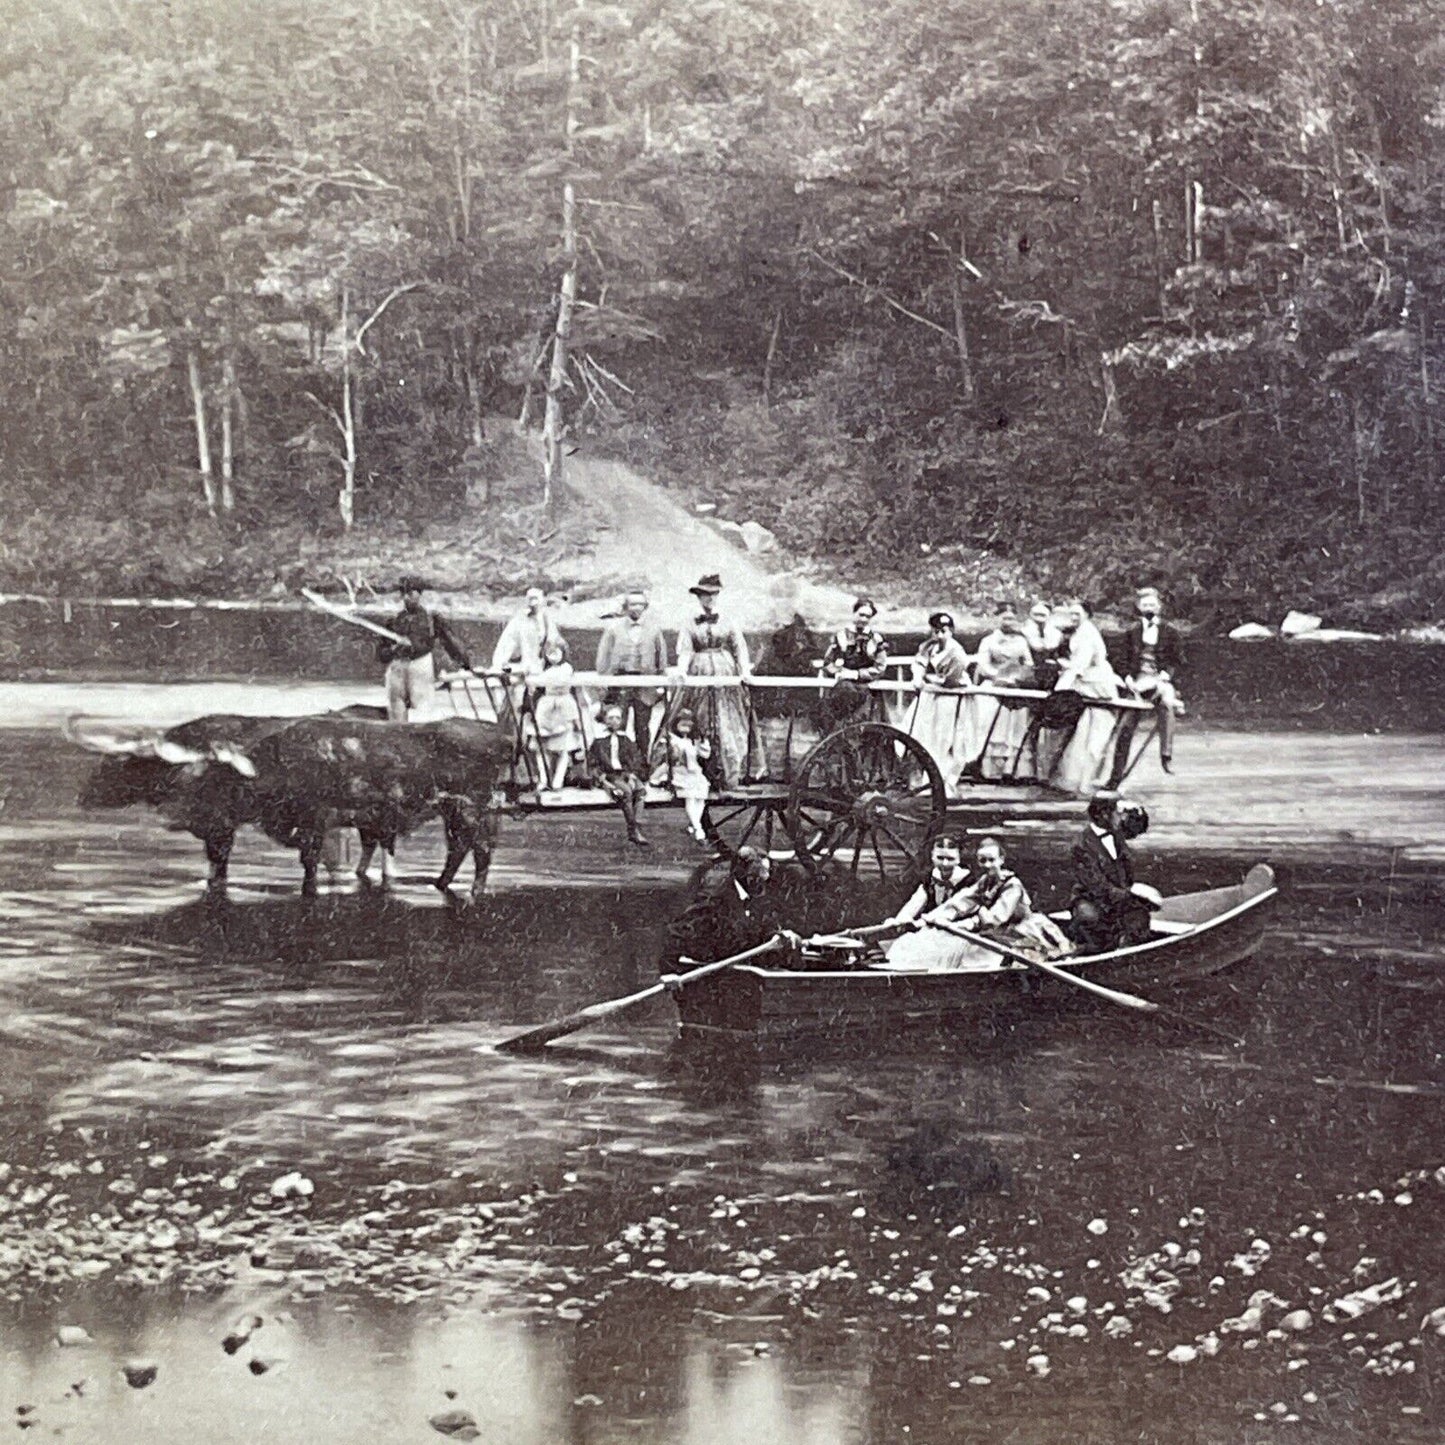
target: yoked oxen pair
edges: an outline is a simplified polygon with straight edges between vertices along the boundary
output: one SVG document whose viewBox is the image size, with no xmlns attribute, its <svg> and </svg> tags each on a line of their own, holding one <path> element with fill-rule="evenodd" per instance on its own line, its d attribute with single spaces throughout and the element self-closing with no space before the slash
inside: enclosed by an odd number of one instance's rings
<svg viewBox="0 0 1445 1445">
<path fill-rule="evenodd" d="M 107 755 L 81 790 L 80 803 L 92 807 L 154 806 L 173 828 L 193 833 L 205 846 L 212 887 L 223 887 L 237 829 L 253 823 L 278 843 L 298 849 L 303 871 L 303 893 L 315 894 L 325 834 L 332 828 L 356 826 L 363 844 L 357 875 L 364 878 L 377 848 L 392 849 L 396 841 L 432 816 L 441 816 L 446 836 L 446 860 L 434 884 L 446 892 L 468 851 L 474 858 L 473 897 L 484 887 L 494 840 L 493 797 L 511 753 L 511 739 L 496 726 L 460 718 L 421 724 L 388 723 L 380 709 L 358 707 L 327 715 L 297 719 L 211 715 L 159 733 L 117 729 L 77 720 L 67 730 L 74 742 Z"/>
</svg>

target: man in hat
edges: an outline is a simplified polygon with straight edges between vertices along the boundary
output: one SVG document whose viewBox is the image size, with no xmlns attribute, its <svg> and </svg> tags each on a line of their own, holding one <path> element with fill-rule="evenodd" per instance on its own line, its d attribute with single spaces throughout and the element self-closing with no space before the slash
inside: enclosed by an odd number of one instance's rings
<svg viewBox="0 0 1445 1445">
<path fill-rule="evenodd" d="M 632 589 L 623 598 L 623 615 L 607 625 L 599 639 L 594 671 L 603 676 L 662 675 L 668 668 L 668 647 L 661 630 L 645 617 L 649 604 L 647 596 L 641 589 Z M 650 756 L 652 710 L 661 695 L 657 688 L 634 688 L 616 687 L 608 691 L 606 702 L 622 706 L 625 726 L 630 713 L 632 735 L 644 761 Z"/>
<path fill-rule="evenodd" d="M 1137 619 L 1126 632 L 1124 644 L 1123 671 L 1125 688 L 1137 698 L 1153 703 L 1158 724 L 1161 765 L 1166 772 L 1172 771 L 1175 718 L 1185 711 L 1174 681 L 1183 657 L 1178 632 L 1162 619 L 1162 604 L 1159 590 L 1147 585 L 1136 592 Z M 1139 722 L 1137 713 L 1125 717 L 1120 729 L 1110 787 L 1117 787 L 1127 766 L 1129 753 Z"/>
<path fill-rule="evenodd" d="M 1139 805 L 1122 801 L 1116 792 L 1107 790 L 1096 793 L 1088 804 L 1086 828 L 1070 853 L 1074 884 L 1070 902 L 1070 918 L 1064 930 L 1083 952 L 1102 952 L 1146 941 L 1150 933 L 1150 913 L 1162 904 L 1162 896 L 1152 886 L 1136 882 L 1128 841 L 1148 829 L 1148 815 Z"/>
<path fill-rule="evenodd" d="M 542 671 L 547 648 L 564 641 L 560 630 L 547 610 L 545 593 L 538 585 L 526 590 L 523 608 L 506 623 L 494 649 L 491 669 L 496 672 L 517 671 L 527 675 Z"/>
<path fill-rule="evenodd" d="M 434 652 L 439 645 L 460 668 L 471 670 L 470 656 L 455 637 L 444 618 L 421 606 L 426 583 L 416 575 L 403 576 L 398 585 L 403 601 L 403 608 L 386 626 L 405 641 L 382 639 L 377 648 L 378 659 L 386 665 L 385 681 L 388 715 L 391 721 L 408 721 L 411 710 L 434 700 L 436 691 Z"/>
</svg>

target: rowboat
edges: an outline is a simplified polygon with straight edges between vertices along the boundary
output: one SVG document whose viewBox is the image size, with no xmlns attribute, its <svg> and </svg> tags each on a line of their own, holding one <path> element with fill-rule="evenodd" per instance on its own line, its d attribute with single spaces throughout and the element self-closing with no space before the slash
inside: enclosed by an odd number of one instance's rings
<svg viewBox="0 0 1445 1445">
<path fill-rule="evenodd" d="M 1017 1006 L 1026 996 L 1041 1001 L 1081 998 L 1081 988 L 1040 976 L 1024 966 L 1002 959 L 965 970 L 906 972 L 889 969 L 880 955 L 867 955 L 850 966 L 838 966 L 847 953 L 824 944 L 804 950 L 801 967 L 779 967 L 745 962 L 705 978 L 675 994 L 684 1033 L 776 1038 L 943 1020 Z M 1264 936 L 1277 894 L 1274 871 L 1258 863 L 1236 885 L 1168 897 L 1153 916 L 1149 940 L 1105 953 L 1056 960 L 1057 969 L 1105 986 L 1151 991 L 1207 977 L 1251 957 Z"/>
</svg>

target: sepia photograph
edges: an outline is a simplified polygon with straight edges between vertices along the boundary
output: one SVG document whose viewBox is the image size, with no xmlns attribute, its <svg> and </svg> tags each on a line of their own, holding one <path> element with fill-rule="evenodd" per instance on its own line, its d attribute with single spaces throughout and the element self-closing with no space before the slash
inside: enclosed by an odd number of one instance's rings
<svg viewBox="0 0 1445 1445">
<path fill-rule="evenodd" d="M 29 1439 L 122 1445 L 1435 1445 L 1445 1431 L 1445 886 L 1445 10 L 1413 0 L 3 0 L 0 45 L 0 1414 Z"/>
</svg>

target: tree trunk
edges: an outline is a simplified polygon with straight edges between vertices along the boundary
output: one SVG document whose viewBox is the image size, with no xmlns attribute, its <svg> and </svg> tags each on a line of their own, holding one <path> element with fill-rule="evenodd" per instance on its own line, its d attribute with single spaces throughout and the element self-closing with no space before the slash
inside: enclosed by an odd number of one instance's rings
<svg viewBox="0 0 1445 1445">
<path fill-rule="evenodd" d="M 481 447 L 485 441 L 485 432 L 480 384 L 471 361 L 467 360 L 464 364 L 464 380 L 469 406 L 470 439 L 472 446 Z"/>
<path fill-rule="evenodd" d="M 555 517 L 563 508 L 564 435 L 563 398 L 570 358 L 570 337 L 578 284 L 575 184 L 570 178 L 564 183 L 562 205 L 563 273 L 559 288 L 558 309 L 553 338 L 543 426 L 543 504 L 548 514 Z M 565 107 L 565 148 L 570 158 L 578 123 L 581 70 L 581 23 L 574 20 L 570 36 L 568 80 Z"/>
<path fill-rule="evenodd" d="M 763 398 L 765 409 L 770 409 L 773 371 L 780 335 L 783 316 L 783 309 L 780 305 L 775 312 L 764 361 L 762 384 Z"/>
<path fill-rule="evenodd" d="M 188 378 L 193 404 L 197 446 L 198 466 L 206 507 L 212 518 L 217 516 L 217 499 L 209 440 L 199 357 L 194 342 L 189 341 L 186 354 Z"/>
<path fill-rule="evenodd" d="M 354 521 L 354 502 L 356 467 L 356 421 L 353 400 L 353 388 L 352 373 L 349 360 L 351 345 L 349 333 L 349 290 L 344 284 L 341 289 L 340 316 L 340 335 L 342 347 L 342 432 L 344 447 L 343 468 L 343 483 L 339 498 L 339 509 L 344 528 L 350 530 Z"/>
<path fill-rule="evenodd" d="M 1162 208 L 1158 197 L 1151 200 L 1151 214 L 1154 242 L 1154 266 L 1156 283 L 1158 315 L 1161 321 L 1165 318 L 1167 297 L 1162 234 Z"/>
<path fill-rule="evenodd" d="M 1430 383 L 1428 341 L 1425 307 L 1422 297 L 1420 305 L 1418 325 L 1419 333 L 1419 367 L 1420 371 L 1421 413 L 1423 420 L 1427 477 L 1432 495 L 1437 477 L 1437 463 L 1435 451 L 1435 437 L 1432 412 L 1432 393 Z"/>
<path fill-rule="evenodd" d="M 950 260 L 949 267 L 950 290 L 959 367 L 964 394 L 967 399 L 972 400 L 976 394 L 966 327 L 962 288 L 959 278 L 959 267 Z M 966 260 L 966 236 L 960 225 L 959 244 L 959 257 L 960 263 Z"/>
<path fill-rule="evenodd" d="M 224 513 L 234 512 L 234 415 L 237 386 L 234 359 L 228 339 L 223 355 L 222 366 L 221 431 L 222 438 L 220 503 Z"/>
<path fill-rule="evenodd" d="M 562 412 L 563 393 L 567 383 L 571 327 L 577 291 L 577 255 L 575 221 L 575 189 L 569 180 L 563 187 L 563 236 L 565 267 L 559 289 L 559 302 L 547 386 L 543 430 L 543 503 L 549 514 L 555 515 L 562 510 L 564 423 Z"/>
</svg>

